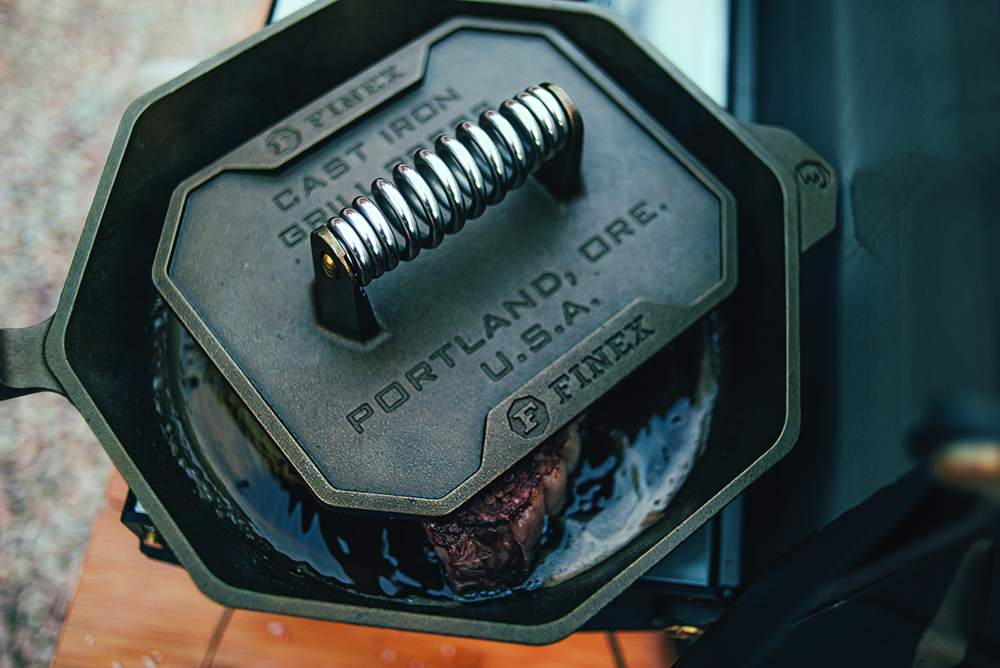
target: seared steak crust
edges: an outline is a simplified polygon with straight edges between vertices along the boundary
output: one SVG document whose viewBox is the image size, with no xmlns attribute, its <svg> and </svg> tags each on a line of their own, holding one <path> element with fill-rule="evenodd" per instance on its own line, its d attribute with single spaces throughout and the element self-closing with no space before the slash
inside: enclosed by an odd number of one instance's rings
<svg viewBox="0 0 1000 668">
<path fill-rule="evenodd" d="M 452 514 L 439 520 L 423 522 L 423 526 L 443 565 L 446 578 L 456 594 L 487 591 L 517 584 L 528 574 L 532 552 L 543 532 L 546 516 L 559 512 L 565 501 L 568 477 L 578 461 L 580 447 L 578 431 L 575 422 L 559 432 Z"/>
</svg>

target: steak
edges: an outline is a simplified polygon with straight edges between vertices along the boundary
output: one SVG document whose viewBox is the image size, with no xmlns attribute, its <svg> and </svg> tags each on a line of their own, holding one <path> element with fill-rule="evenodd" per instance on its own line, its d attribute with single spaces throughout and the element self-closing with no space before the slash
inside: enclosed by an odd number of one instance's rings
<svg viewBox="0 0 1000 668">
<path fill-rule="evenodd" d="M 572 423 L 559 432 L 451 514 L 439 520 L 423 522 L 424 529 L 442 563 L 446 579 L 455 593 L 466 594 L 501 589 L 518 584 L 527 576 L 531 565 L 533 550 L 543 533 L 546 517 L 558 513 L 565 503 L 568 476 L 575 467 L 580 455 L 580 438 L 577 423 Z"/>
</svg>

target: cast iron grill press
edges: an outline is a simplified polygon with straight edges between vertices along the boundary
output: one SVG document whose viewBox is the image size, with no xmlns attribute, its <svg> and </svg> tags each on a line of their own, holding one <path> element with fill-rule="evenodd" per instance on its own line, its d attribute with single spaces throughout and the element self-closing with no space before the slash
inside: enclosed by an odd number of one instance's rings
<svg viewBox="0 0 1000 668">
<path fill-rule="evenodd" d="M 428 516 L 449 513 L 565 424 L 730 292 L 735 284 L 735 209 L 731 195 L 554 31 L 455 19 L 367 69 L 186 181 L 175 193 L 153 272 L 157 287 L 322 501 L 336 507 Z M 520 90 L 547 79 L 558 83 L 557 95 L 525 94 L 520 99 L 548 100 L 563 120 L 564 145 L 545 165 L 556 196 L 532 180 L 468 224 L 462 232 L 364 287 L 325 221 L 370 189 L 373 180 L 459 124 L 455 117 L 477 118 Z M 467 67 L 484 51 L 509 66 L 489 77 L 475 76 Z M 389 217 L 392 203 L 377 190 L 370 196 Z M 306 233 L 314 227 L 312 259 Z"/>
<path fill-rule="evenodd" d="M 225 604 L 373 624 L 538 643 L 568 634 L 718 510 L 789 449 L 798 431 L 797 256 L 832 228 L 835 186 L 827 163 L 786 131 L 742 126 L 705 99 L 614 16 L 593 8 L 477 3 L 406 6 L 429 30 L 418 36 L 385 32 L 367 66 L 246 137 L 242 144 L 198 148 L 201 164 L 165 152 L 165 168 L 142 158 L 132 166 L 157 181 L 163 228 L 136 230 L 136 198 L 115 206 L 115 173 L 142 151 L 143 118 L 185 93 L 204 100 L 230 63 L 244 68 L 308 35 L 319 36 L 341 19 L 363 34 L 371 17 L 393 15 L 392 7 L 345 0 L 292 17 L 143 99 L 127 114 L 54 324 L 19 338 L 11 331 L 5 386 L 47 386 L 17 372 L 17 352 L 46 332 L 46 363 L 93 426 L 180 560 L 206 592 Z M 571 420 L 712 308 L 724 314 L 732 349 L 724 351 L 720 396 L 707 451 L 663 517 L 616 556 L 561 585 L 492 601 L 438 605 L 364 599 L 348 592 L 295 590 L 258 557 L 227 570 L 222 554 L 254 551 L 215 519 L 186 520 L 184 480 L 164 484 L 163 459 L 153 466 L 148 443 L 115 426 L 88 365 L 107 381 L 110 363 L 75 353 L 74 321 L 92 307 L 78 298 L 101 255 L 107 256 L 122 258 L 114 237 L 134 246 L 126 272 L 148 257 L 155 286 L 323 504 L 342 510 L 429 518 L 452 511 Z M 434 140 L 457 130 L 487 181 L 449 199 L 446 189 L 462 182 L 461 150 Z M 392 219 L 399 250 L 377 245 L 379 212 Z M 513 174 L 518 144 L 528 147 L 529 111 L 540 148 Z M 148 309 L 156 294 L 120 288 L 117 297 Z M 490 158 L 507 162 L 508 184 L 490 186 Z M 186 119 L 194 145 L 219 127 Z M 403 194 L 372 183 L 392 173 Z M 478 121 L 490 133 L 477 135 L 464 121 Z M 106 267 L 105 282 L 128 275 Z M 123 381 L 142 386 L 141 372 Z M 225 86 L 213 95 L 238 97 Z M 205 119 L 219 112 L 206 103 Z"/>
</svg>

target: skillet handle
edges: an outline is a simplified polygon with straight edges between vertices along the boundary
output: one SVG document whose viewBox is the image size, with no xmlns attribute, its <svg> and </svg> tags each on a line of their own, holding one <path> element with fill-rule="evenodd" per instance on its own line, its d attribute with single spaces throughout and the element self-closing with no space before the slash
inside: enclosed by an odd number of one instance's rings
<svg viewBox="0 0 1000 668">
<path fill-rule="evenodd" d="M 41 391 L 51 391 L 65 396 L 65 391 L 50 370 L 45 359 L 45 340 L 54 316 L 41 323 L 31 327 L 20 329 L 0 329 L 0 401 Z"/>
<path fill-rule="evenodd" d="M 837 208 L 837 174 L 833 167 L 797 136 L 787 129 L 757 124 L 746 124 L 747 129 L 780 161 L 784 163 L 793 174 L 798 196 L 798 214 L 800 230 L 800 249 L 803 253 L 835 229 Z"/>
</svg>

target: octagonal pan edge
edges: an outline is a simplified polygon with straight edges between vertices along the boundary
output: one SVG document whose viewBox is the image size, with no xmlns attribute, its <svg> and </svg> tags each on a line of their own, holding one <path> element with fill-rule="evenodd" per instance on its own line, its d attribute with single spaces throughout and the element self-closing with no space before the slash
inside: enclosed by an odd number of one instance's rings
<svg viewBox="0 0 1000 668">
<path fill-rule="evenodd" d="M 0 383 L 64 391 L 79 409 L 199 587 L 224 604 L 338 620 L 535 643 L 551 642 L 568 634 L 711 516 L 791 447 L 798 429 L 798 257 L 803 237 L 815 239 L 833 222 L 809 209 L 830 201 L 830 189 L 818 195 L 805 189 L 793 172 L 803 160 L 823 161 L 786 133 L 746 128 L 720 110 L 619 19 L 594 7 L 567 7 L 550 3 L 341 1 L 312 7 L 242 42 L 134 103 L 124 116 L 54 318 L 24 334 L 4 332 L 0 341 L 8 351 L 38 351 L 55 378 L 47 379 L 38 364 L 28 365 L 28 376 L 6 364 Z M 408 610 L 393 604 L 374 609 L 368 601 L 341 595 L 334 603 L 293 596 L 261 575 L 241 573 L 258 558 L 213 519 L 212 510 L 178 479 L 169 447 L 152 427 L 157 421 L 149 394 L 152 383 L 149 319 L 158 298 L 149 273 L 170 195 L 181 180 L 316 96 L 426 30 L 455 14 L 538 21 L 557 27 L 611 75 L 735 192 L 740 210 L 741 281 L 726 312 L 738 346 L 730 353 L 732 397 L 764 389 L 770 399 L 758 419 L 730 401 L 722 401 L 709 447 L 729 439 L 754 440 L 765 445 L 744 453 L 741 471 L 722 492 L 699 496 L 697 480 L 677 507 L 687 519 L 660 524 L 584 578 L 554 593 L 553 617 L 516 624 L 508 603 L 477 611 L 475 618 L 460 619 L 449 610 Z M 420 19 L 363 39 L 339 28 L 390 14 L 403 3 Z M 305 35 L 344 34 L 346 59 L 321 59 L 321 45 Z M 289 45 L 307 45 L 293 54 Z"/>
</svg>

